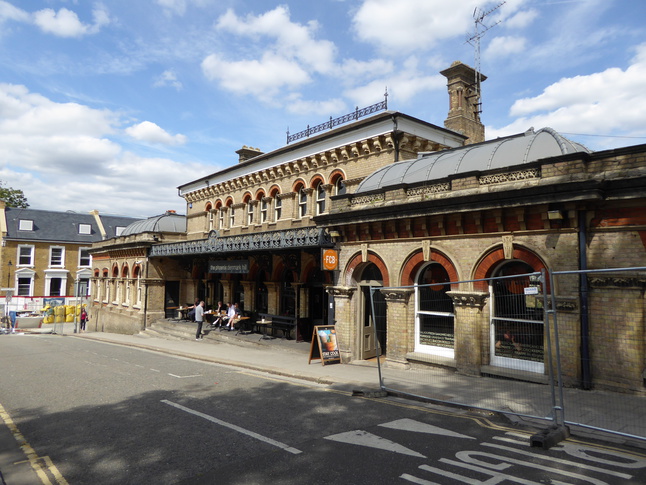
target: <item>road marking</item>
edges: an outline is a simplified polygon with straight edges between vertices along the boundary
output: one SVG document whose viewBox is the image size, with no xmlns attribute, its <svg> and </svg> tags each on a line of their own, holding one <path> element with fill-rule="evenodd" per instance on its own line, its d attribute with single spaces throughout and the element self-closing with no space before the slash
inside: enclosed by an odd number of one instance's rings
<svg viewBox="0 0 646 485">
<path fill-rule="evenodd" d="M 356 430 L 352 431 L 328 436 L 323 439 L 356 445 L 379 449 L 383 450 L 421 458 L 426 458 L 425 456 L 387 439 L 378 436 L 362 430 Z"/>
<path fill-rule="evenodd" d="M 542 455 L 501 445 L 486 442 L 481 444 L 483 446 L 508 451 L 530 457 L 533 459 L 542 460 L 568 466 L 579 467 L 582 465 L 576 462 Z M 587 464 L 585 466 L 586 470 L 590 470 L 615 476 L 621 478 L 628 479 L 632 478 L 632 475 L 605 469 Z M 617 466 L 621 463 L 605 461 L 604 459 L 603 463 Z M 587 457 L 581 456 L 580 458 L 591 460 L 591 457 Z M 599 462 L 598 457 L 595 461 Z"/>
<path fill-rule="evenodd" d="M 199 417 L 241 433 L 256 439 L 294 454 L 300 454 L 302 451 L 280 442 L 230 423 L 221 420 L 206 414 L 167 400 L 162 400 L 161 402 Z"/>
<path fill-rule="evenodd" d="M 25 453 L 28 461 L 39 478 L 44 485 L 50 485 L 52 483 L 47 475 L 47 470 L 51 474 L 59 485 L 68 485 L 68 483 L 58 470 L 49 457 L 39 457 L 36 452 L 26 440 L 9 414 L 5 411 L 4 407 L 0 403 L 0 418 L 9 429 L 20 446 L 21 450 Z M 48 465 L 44 467 L 38 462 L 42 460 Z"/>
<path fill-rule="evenodd" d="M 432 434 L 436 434 L 450 437 L 470 439 L 476 439 L 476 438 L 458 433 L 450 430 L 431 425 L 411 419 L 405 418 L 402 419 L 378 425 L 387 428 L 413 432 Z"/>
<path fill-rule="evenodd" d="M 184 378 L 201 377 L 203 376 L 201 375 L 192 375 L 182 376 L 176 375 L 169 373 L 168 374 L 168 375 L 173 377 L 181 379 Z"/>
</svg>

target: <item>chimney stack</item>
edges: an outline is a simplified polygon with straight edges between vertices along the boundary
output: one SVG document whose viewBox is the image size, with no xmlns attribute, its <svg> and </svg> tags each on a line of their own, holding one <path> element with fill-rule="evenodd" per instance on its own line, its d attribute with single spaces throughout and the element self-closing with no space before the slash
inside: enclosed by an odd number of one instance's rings
<svg viewBox="0 0 646 485">
<path fill-rule="evenodd" d="M 249 147 L 245 145 L 240 149 L 236 151 L 239 157 L 239 163 L 242 163 L 250 159 L 263 154 L 264 153 L 257 148 Z"/>
<path fill-rule="evenodd" d="M 460 133 L 468 137 L 464 144 L 472 144 L 481 142 L 485 140 L 485 133 L 484 126 L 480 119 L 481 95 L 479 91 L 480 87 L 476 85 L 476 71 L 469 66 L 464 64 L 460 61 L 456 61 L 448 68 L 441 72 L 447 79 L 447 85 L 449 96 L 449 112 L 444 124 L 446 128 Z M 487 78 L 481 74 L 480 78 L 483 83 Z"/>
</svg>

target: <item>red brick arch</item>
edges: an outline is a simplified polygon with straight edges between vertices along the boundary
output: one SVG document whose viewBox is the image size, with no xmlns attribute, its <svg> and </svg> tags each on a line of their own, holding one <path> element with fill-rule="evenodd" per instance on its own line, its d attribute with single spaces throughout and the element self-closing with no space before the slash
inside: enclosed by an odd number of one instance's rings
<svg viewBox="0 0 646 485">
<path fill-rule="evenodd" d="M 411 256 L 405 264 L 402 271 L 402 286 L 411 286 L 415 284 L 415 277 L 422 265 L 428 262 L 424 260 L 423 250 L 419 250 Z M 452 262 L 443 254 L 438 252 L 432 251 L 430 261 L 439 263 L 447 271 L 450 281 L 458 281 L 458 274 L 456 269 Z"/>
<path fill-rule="evenodd" d="M 383 286 L 390 286 L 389 275 L 387 267 L 383 260 L 377 255 L 369 251 L 368 254 L 368 260 L 364 261 L 361 253 L 357 253 L 347 264 L 345 272 L 346 280 L 349 285 L 355 270 L 361 263 L 373 263 L 377 266 L 381 273 L 383 278 Z"/>
<path fill-rule="evenodd" d="M 500 262 L 505 261 L 504 252 L 502 247 L 498 247 L 488 252 L 480 261 L 475 270 L 473 278 L 477 280 L 491 277 L 495 268 L 499 265 Z M 512 259 L 519 260 L 524 262 L 533 268 L 534 272 L 539 272 L 544 269 L 547 270 L 547 267 L 543 260 L 533 252 L 523 247 L 515 246 L 512 255 Z M 474 287 L 480 291 L 488 291 L 488 283 L 485 281 L 476 281 Z"/>
</svg>

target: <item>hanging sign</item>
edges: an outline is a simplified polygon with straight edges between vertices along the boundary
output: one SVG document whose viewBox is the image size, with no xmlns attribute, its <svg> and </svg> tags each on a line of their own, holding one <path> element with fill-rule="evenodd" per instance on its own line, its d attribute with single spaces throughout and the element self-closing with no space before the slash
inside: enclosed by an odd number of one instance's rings
<svg viewBox="0 0 646 485">
<path fill-rule="evenodd" d="M 310 351 L 309 362 L 310 364 L 312 360 L 320 359 L 322 364 L 323 365 L 340 362 L 341 361 L 338 346 L 335 327 L 334 325 L 328 325 L 326 326 L 315 326 L 313 332 Z"/>
<path fill-rule="evenodd" d="M 325 249 L 322 254 L 322 267 L 324 270 L 331 271 L 337 270 L 338 266 L 338 251 L 333 249 Z"/>
</svg>

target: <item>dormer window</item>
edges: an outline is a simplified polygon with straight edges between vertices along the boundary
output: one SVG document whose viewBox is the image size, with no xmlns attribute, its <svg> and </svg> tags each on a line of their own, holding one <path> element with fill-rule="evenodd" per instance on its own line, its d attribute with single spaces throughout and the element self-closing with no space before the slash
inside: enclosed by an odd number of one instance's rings
<svg viewBox="0 0 646 485">
<path fill-rule="evenodd" d="M 92 234 L 91 233 L 91 225 L 89 224 L 79 224 L 79 234 L 88 235 Z"/>
<path fill-rule="evenodd" d="M 21 220 L 23 219 L 19 220 L 19 230 L 22 231 L 33 231 L 33 220 Z"/>
<path fill-rule="evenodd" d="M 123 226 L 117 226 L 115 229 L 115 234 L 117 237 L 121 236 L 121 235 L 125 229 L 125 227 Z"/>
</svg>

